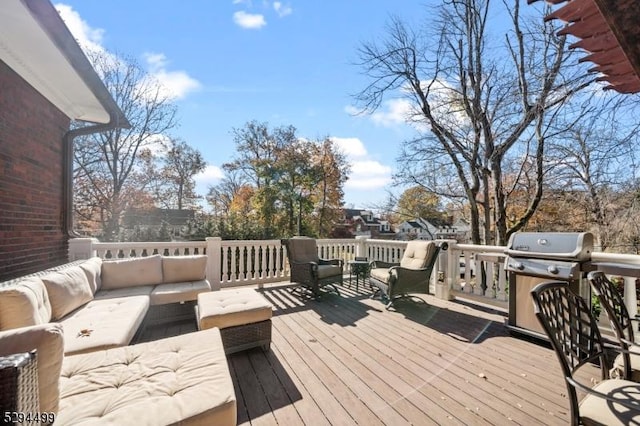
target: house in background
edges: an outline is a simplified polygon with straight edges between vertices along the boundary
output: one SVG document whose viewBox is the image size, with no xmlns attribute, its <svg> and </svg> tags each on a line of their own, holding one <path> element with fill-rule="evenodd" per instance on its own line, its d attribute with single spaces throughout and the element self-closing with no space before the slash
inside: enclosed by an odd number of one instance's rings
<svg viewBox="0 0 640 426">
<path fill-rule="evenodd" d="M 3 0 L 0 9 L 0 158 L 2 170 L 0 177 L 0 281 L 68 262 L 68 242 L 72 229 L 72 170 L 74 137 L 118 127 L 129 127 L 128 122 L 53 6 L 48 0 Z M 71 130 L 71 120 L 86 126 Z"/>
<path fill-rule="evenodd" d="M 416 239 L 421 240 L 452 239 L 460 243 L 467 243 L 469 239 L 470 225 L 461 219 L 452 224 L 445 221 L 428 220 L 423 218 L 416 218 L 401 223 L 398 228 L 397 238 L 401 240 L 412 240 Z"/>
<path fill-rule="evenodd" d="M 172 240 L 181 239 L 187 227 L 188 222 L 195 220 L 195 210 L 163 209 L 159 208 L 143 209 L 137 209 L 133 208 L 128 210 L 124 213 L 123 220 L 123 226 L 124 230 L 127 235 L 133 235 L 138 232 L 144 235 L 160 235 L 165 232 Z"/>
<path fill-rule="evenodd" d="M 335 225 L 332 235 L 338 238 L 349 238 L 357 236 L 366 236 L 372 238 L 393 238 L 395 234 L 391 227 L 389 222 L 375 217 L 373 212 L 369 210 L 359 209 L 348 209 L 344 208 L 341 222 Z"/>
</svg>

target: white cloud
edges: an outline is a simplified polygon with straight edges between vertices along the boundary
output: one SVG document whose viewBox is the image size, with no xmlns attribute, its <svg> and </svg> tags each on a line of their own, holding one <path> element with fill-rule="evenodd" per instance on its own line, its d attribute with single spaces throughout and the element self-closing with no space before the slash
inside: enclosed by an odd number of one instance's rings
<svg viewBox="0 0 640 426">
<path fill-rule="evenodd" d="M 149 74 L 163 86 L 164 95 L 172 99 L 179 99 L 184 97 L 191 92 L 201 88 L 200 82 L 188 75 L 187 71 L 170 71 L 167 69 L 168 61 L 165 55 L 161 53 L 147 53 L 143 55 L 149 69 Z M 68 5 L 60 3 L 55 6 L 64 22 L 85 52 L 99 52 L 113 58 L 115 64 L 115 58 L 110 55 L 102 45 L 104 33 L 103 29 L 91 27 L 87 22 L 82 19 L 78 12 Z"/>
<path fill-rule="evenodd" d="M 79 13 L 70 6 L 62 3 L 59 3 L 54 6 L 78 43 L 85 51 L 102 52 L 104 51 L 102 44 L 104 32 L 106 31 L 100 28 L 93 28 L 85 21 L 80 17 Z"/>
<path fill-rule="evenodd" d="M 460 103 L 455 100 L 460 98 L 453 85 L 444 80 L 421 81 L 424 92 L 428 92 L 429 101 L 433 115 L 442 123 L 446 123 L 451 126 L 468 126 L 469 121 L 464 112 L 460 107 Z M 428 131 L 429 127 L 424 116 L 416 104 L 406 97 L 385 100 L 376 111 L 368 115 L 370 120 L 377 125 L 389 128 L 395 128 L 407 125 L 421 131 Z M 349 104 L 344 109 L 346 113 L 355 116 L 363 116 L 364 112 Z M 405 86 L 399 89 L 398 94 L 411 97 L 411 89 Z"/>
<path fill-rule="evenodd" d="M 345 138 L 341 137 L 331 137 L 331 139 L 346 156 L 351 168 L 349 179 L 345 185 L 345 189 L 379 189 L 388 185 L 391 181 L 392 168 L 370 158 L 364 144 L 359 138 L 349 137 Z"/>
<path fill-rule="evenodd" d="M 352 105 L 348 105 L 344 107 L 344 111 L 348 114 L 352 116 L 359 116 L 363 114 L 363 111 L 360 109 Z"/>
<path fill-rule="evenodd" d="M 411 116 L 413 116 L 413 105 L 406 99 L 395 99 L 384 102 L 382 109 L 371 114 L 371 118 L 373 122 L 384 127 L 394 127 L 399 125 L 406 124 L 409 122 Z"/>
<path fill-rule="evenodd" d="M 208 165 L 203 172 L 200 173 L 195 176 L 196 185 L 200 187 L 205 188 L 216 183 L 224 177 L 223 171 L 217 166 L 212 165 Z"/>
<path fill-rule="evenodd" d="M 273 7 L 276 12 L 281 18 L 291 14 L 294 10 L 288 5 L 283 5 L 280 1 L 277 1 L 273 2 Z"/>
<path fill-rule="evenodd" d="M 248 29 L 260 29 L 267 24 L 265 19 L 263 15 L 259 14 L 252 14 L 242 11 L 238 11 L 233 14 L 233 19 L 235 24 L 243 28 Z"/>
<path fill-rule="evenodd" d="M 354 161 L 351 165 L 351 174 L 349 179 L 345 185 L 346 188 L 355 189 L 379 189 L 388 186 L 391 182 L 391 175 L 392 171 L 391 167 L 382 164 L 374 160 L 366 160 L 362 161 Z"/>
<path fill-rule="evenodd" d="M 331 137 L 331 139 L 347 157 L 353 158 L 366 156 L 367 154 L 366 148 L 360 139 L 356 138 L 349 138 Z"/>
<path fill-rule="evenodd" d="M 177 71 L 171 71 L 167 70 L 168 61 L 165 55 L 161 53 L 145 53 L 144 57 L 146 61 L 151 75 L 160 82 L 164 90 L 163 94 L 172 99 L 178 99 L 183 98 L 192 92 L 198 90 L 201 86 L 200 82 L 188 75 L 186 71 L 179 70 Z"/>
</svg>

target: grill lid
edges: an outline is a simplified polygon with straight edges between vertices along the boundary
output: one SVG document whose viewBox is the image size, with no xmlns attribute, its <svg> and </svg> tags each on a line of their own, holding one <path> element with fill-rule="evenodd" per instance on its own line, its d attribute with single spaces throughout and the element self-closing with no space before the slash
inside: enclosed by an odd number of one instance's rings
<svg viewBox="0 0 640 426">
<path fill-rule="evenodd" d="M 582 262 L 590 260 L 593 249 L 593 235 L 588 232 L 577 233 L 561 232 L 518 232 L 511 235 L 505 254 L 512 257 L 548 259 L 574 261 Z"/>
</svg>

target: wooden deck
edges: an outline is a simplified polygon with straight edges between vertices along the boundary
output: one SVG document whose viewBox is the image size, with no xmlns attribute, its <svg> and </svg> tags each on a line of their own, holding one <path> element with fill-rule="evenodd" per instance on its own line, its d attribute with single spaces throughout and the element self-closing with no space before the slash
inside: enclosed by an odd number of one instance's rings
<svg viewBox="0 0 640 426">
<path fill-rule="evenodd" d="M 558 362 L 552 350 L 543 345 L 512 337 L 504 327 L 504 313 L 487 308 L 459 302 L 447 302 L 428 296 L 412 301 L 399 302 L 397 310 L 387 311 L 379 300 L 370 300 L 368 289 L 341 287 L 341 296 L 330 295 L 319 301 L 302 301 L 290 294 L 289 284 L 268 286 L 260 291 L 274 306 L 272 349 L 266 354 L 258 348 L 228 357 L 238 401 L 238 424 L 267 425 L 438 424 L 568 424 L 570 417 L 568 401 Z M 163 327 L 149 328 L 141 340 L 146 340 L 193 331 L 196 327 L 192 321 Z"/>
</svg>

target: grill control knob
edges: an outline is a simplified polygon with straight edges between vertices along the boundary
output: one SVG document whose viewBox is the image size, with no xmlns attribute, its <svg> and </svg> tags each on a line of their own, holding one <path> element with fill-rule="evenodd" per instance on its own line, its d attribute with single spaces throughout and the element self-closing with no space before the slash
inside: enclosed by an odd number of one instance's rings
<svg viewBox="0 0 640 426">
<path fill-rule="evenodd" d="M 558 274 L 559 272 L 559 270 L 557 266 L 555 265 L 550 265 L 549 267 L 548 265 L 547 271 L 551 274 Z"/>
<path fill-rule="evenodd" d="M 509 264 L 509 267 L 513 268 L 511 269 L 523 270 L 526 268 L 522 262 L 516 262 L 512 264 Z"/>
</svg>

